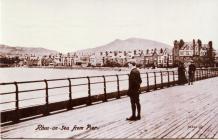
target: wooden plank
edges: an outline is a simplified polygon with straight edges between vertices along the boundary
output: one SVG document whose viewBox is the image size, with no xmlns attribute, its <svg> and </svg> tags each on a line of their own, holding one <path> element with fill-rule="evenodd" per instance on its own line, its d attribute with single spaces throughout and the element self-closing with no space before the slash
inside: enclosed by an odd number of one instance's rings
<svg viewBox="0 0 218 140">
<path fill-rule="evenodd" d="M 184 123 L 179 126 L 173 131 L 172 131 L 166 136 L 169 138 L 178 138 L 178 136 L 186 131 L 187 131 L 189 123 L 198 118 L 193 118 L 199 113 L 196 113 L 196 110 L 187 110 L 189 111 L 185 110 L 187 111 L 183 113 L 186 113 L 185 119 L 186 119 L 185 123 Z M 199 103 L 201 103 L 202 108 L 203 108 L 208 105 L 208 103 L 207 98 L 202 99 L 204 100 L 199 100 L 198 104 Z M 192 106 L 196 106 L 196 103 L 192 102 L 193 105 L 189 104 L 190 108 Z"/>
</svg>

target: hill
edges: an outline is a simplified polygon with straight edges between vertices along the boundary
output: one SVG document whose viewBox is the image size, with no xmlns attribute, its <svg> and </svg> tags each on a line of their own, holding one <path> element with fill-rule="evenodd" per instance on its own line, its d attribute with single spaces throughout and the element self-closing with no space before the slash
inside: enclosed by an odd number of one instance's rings
<svg viewBox="0 0 218 140">
<path fill-rule="evenodd" d="M 95 48 L 93 48 L 82 50 L 77 51 L 77 52 L 90 53 L 97 52 L 114 51 L 125 51 L 142 50 L 158 48 L 156 49 L 165 48 L 171 49 L 172 47 L 172 46 L 159 42 L 151 40 L 138 38 L 128 38 L 130 39 L 123 40 L 117 39 L 105 45 L 100 46 Z"/>
<path fill-rule="evenodd" d="M 19 55 L 23 54 L 21 55 L 30 54 L 35 54 L 36 56 L 40 56 L 53 54 L 57 54 L 58 52 L 56 51 L 43 48 L 38 48 L 22 47 L 14 47 L 6 45 L 0 45 L 0 54 L 4 55 L 8 54 L 6 55 Z"/>
</svg>

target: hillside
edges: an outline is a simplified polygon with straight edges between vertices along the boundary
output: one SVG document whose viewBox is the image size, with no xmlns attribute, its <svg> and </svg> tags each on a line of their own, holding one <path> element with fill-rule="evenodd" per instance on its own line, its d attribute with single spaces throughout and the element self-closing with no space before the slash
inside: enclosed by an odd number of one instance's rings
<svg viewBox="0 0 218 140">
<path fill-rule="evenodd" d="M 57 54 L 58 52 L 56 51 L 43 48 L 38 48 L 22 47 L 13 47 L 6 45 L 0 45 L 0 54 L 16 55 L 19 54 L 19 55 L 22 54 L 22 55 L 27 54 L 35 54 L 36 56 L 40 56 L 53 54 Z"/>
<path fill-rule="evenodd" d="M 105 45 L 100 46 L 95 48 L 93 48 L 82 50 L 76 51 L 79 52 L 86 52 L 84 53 L 97 52 L 114 51 L 121 51 L 138 50 L 142 50 L 158 48 L 156 49 L 165 48 L 171 49 L 172 47 L 169 45 L 159 42 L 146 39 L 136 38 L 128 38 L 130 39 L 123 40 L 117 39 Z"/>
</svg>

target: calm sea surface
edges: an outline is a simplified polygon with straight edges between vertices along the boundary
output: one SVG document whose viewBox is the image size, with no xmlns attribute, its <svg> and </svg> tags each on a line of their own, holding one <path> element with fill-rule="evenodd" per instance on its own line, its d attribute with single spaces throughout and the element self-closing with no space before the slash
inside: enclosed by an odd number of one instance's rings
<svg viewBox="0 0 218 140">
<path fill-rule="evenodd" d="M 101 75 L 106 75 L 117 74 L 128 73 L 128 71 L 119 71 L 105 70 L 107 71 L 99 70 L 88 70 L 86 69 L 82 70 L 74 69 L 54 69 L 36 68 L 0 68 L 0 82 L 8 82 L 32 80 L 37 80 L 50 79 L 59 78 L 78 77 L 88 76 Z"/>
</svg>

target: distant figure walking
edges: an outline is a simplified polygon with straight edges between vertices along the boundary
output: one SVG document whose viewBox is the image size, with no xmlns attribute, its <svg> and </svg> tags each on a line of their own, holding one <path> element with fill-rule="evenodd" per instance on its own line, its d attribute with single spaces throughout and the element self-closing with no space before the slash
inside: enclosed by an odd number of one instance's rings
<svg viewBox="0 0 218 140">
<path fill-rule="evenodd" d="M 190 84 L 193 85 L 193 82 L 195 78 L 195 72 L 196 68 L 193 62 L 191 62 L 191 65 L 190 63 L 188 72 L 189 76 L 189 86 Z"/>
<path fill-rule="evenodd" d="M 178 69 L 178 79 L 179 85 L 183 85 L 187 83 L 186 74 L 185 75 L 186 71 L 183 63 L 180 63 Z"/>
<path fill-rule="evenodd" d="M 132 112 L 132 116 L 126 119 L 129 120 L 140 120 L 141 118 L 141 107 L 139 98 L 140 90 L 140 85 L 142 82 L 139 70 L 136 67 L 136 66 L 135 62 L 131 62 L 133 63 L 129 63 L 129 67 L 133 68 L 132 69 L 129 76 L 129 88 L 127 94 L 130 98 Z M 138 114 L 136 117 L 136 107 L 137 109 Z"/>
</svg>

